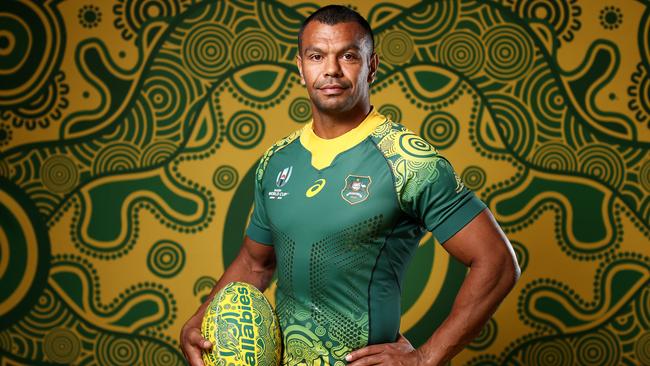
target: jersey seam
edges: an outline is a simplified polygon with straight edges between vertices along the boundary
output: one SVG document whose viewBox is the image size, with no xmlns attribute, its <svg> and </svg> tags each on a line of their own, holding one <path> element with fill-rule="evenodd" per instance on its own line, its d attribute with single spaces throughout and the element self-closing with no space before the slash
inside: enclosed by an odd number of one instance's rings
<svg viewBox="0 0 650 366">
<path fill-rule="evenodd" d="M 404 208 L 399 197 L 395 178 L 392 167 L 390 162 L 376 143 L 373 140 L 372 143 L 375 148 L 380 154 L 384 161 L 386 162 L 391 179 L 393 183 L 393 187 L 394 195 L 397 205 L 399 208 L 401 213 L 407 217 L 413 220 L 413 216 L 408 213 Z M 418 224 L 420 226 L 426 229 L 426 225 L 420 220 L 415 220 Z M 373 139 L 370 136 L 368 137 Z"/>
<path fill-rule="evenodd" d="M 389 238 L 392 236 L 400 221 L 397 219 L 390 232 L 386 237 L 378 254 L 375 261 L 371 275 L 368 287 L 368 344 L 371 338 L 372 324 L 371 299 L 371 290 L 375 273 L 378 265 L 379 260 L 385 248 Z M 398 286 L 399 293 L 401 293 L 401 285 L 397 279 L 396 275 L 392 266 L 390 263 L 391 272 L 392 272 Z"/>
<path fill-rule="evenodd" d="M 396 182 L 392 169 L 391 164 L 379 147 L 373 140 L 372 143 L 376 150 L 378 151 L 385 162 L 387 166 L 393 185 L 394 197 L 396 201 L 397 205 L 402 213 L 406 214 L 406 213 L 403 209 L 401 202 L 400 202 L 396 187 Z M 371 136 L 367 137 L 372 140 Z"/>
<path fill-rule="evenodd" d="M 270 166 L 272 158 L 276 157 L 279 152 L 290 146 L 296 142 L 296 140 L 299 140 L 299 135 L 297 138 L 293 140 L 288 144 L 282 147 L 277 150 L 268 158 L 266 166 L 264 169 L 263 174 L 259 182 L 260 185 L 263 189 L 264 185 L 264 181 L 267 175 L 268 167 Z"/>
</svg>

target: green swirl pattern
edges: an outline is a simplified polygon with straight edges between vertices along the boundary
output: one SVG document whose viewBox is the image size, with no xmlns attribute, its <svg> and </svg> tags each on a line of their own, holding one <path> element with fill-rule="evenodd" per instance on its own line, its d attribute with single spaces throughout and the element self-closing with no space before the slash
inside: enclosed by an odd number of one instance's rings
<svg viewBox="0 0 650 366">
<path fill-rule="evenodd" d="M 314 3 L 250 0 L 115 0 L 103 2 L 0 1 L 0 364 L 40 364 L 183 365 L 177 338 L 181 328 L 235 256 L 251 209 L 254 175 L 263 171 L 270 157 L 299 135 L 291 133 L 311 119 L 311 108 L 295 67 L 298 31 L 303 20 L 319 6 Z M 419 134 L 394 134 L 386 140 L 408 159 L 395 160 L 395 167 L 423 175 L 430 171 L 417 160 L 439 152 L 452 162 L 463 183 L 483 198 L 511 241 L 524 275 L 480 334 L 452 363 L 466 365 L 650 364 L 650 278 L 647 242 L 650 238 L 650 3 L 629 0 L 606 4 L 569 0 L 431 0 L 406 2 L 390 1 L 351 3 L 373 26 L 380 63 L 370 98 L 381 113 Z M 444 321 L 467 270 L 441 252 L 433 239 L 425 237 L 403 284 L 402 331 L 417 347 Z M 288 355 L 288 359 L 322 362 L 323 346 L 318 337 L 336 330 L 289 328 L 287 336 L 303 354 Z M 279 309 L 302 317 L 289 300 L 275 304 L 273 291 L 286 277 L 265 293 Z M 278 141 L 258 166 L 260 155 Z M 398 172 L 396 185 L 410 178 Z"/>
</svg>

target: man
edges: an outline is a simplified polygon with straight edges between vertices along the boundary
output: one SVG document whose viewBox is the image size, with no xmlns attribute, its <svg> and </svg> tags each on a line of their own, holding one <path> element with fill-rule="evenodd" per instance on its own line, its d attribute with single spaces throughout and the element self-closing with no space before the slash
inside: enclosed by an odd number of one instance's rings
<svg viewBox="0 0 650 366">
<path fill-rule="evenodd" d="M 359 14 L 342 6 L 326 6 L 307 18 L 300 32 L 297 65 L 311 101 L 314 121 L 271 147 L 260 161 L 256 174 L 255 208 L 239 255 L 227 269 L 213 290 L 210 298 L 230 281 L 246 281 L 263 290 L 268 286 L 274 271 L 278 269 L 277 310 L 283 333 L 283 363 L 290 365 L 439 365 L 449 360 L 476 336 L 517 280 L 519 269 L 511 245 L 484 204 L 464 186 L 450 165 L 432 146 L 402 126 L 389 121 L 372 107 L 369 100 L 369 85 L 373 82 L 379 63 L 369 25 Z M 461 287 L 448 317 L 424 345 L 416 349 L 399 333 L 401 280 L 406 266 L 426 230 L 431 231 L 450 254 L 471 268 Z M 184 326 L 181 337 L 183 351 L 192 365 L 201 365 L 201 350 L 209 350 L 212 345 L 201 337 L 199 327 L 208 300 Z"/>
</svg>

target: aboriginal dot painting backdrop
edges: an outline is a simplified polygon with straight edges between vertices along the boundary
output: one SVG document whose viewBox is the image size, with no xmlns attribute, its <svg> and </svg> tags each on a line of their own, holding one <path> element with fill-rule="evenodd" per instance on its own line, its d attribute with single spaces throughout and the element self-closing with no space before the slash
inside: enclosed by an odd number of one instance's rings
<svg viewBox="0 0 650 366">
<path fill-rule="evenodd" d="M 294 66 L 300 22 L 324 2 L 144 0 L 84 1 L 0 1 L 0 7 L 0 364 L 159 365 L 183 364 L 177 339 L 183 322 L 196 310 L 224 269 L 236 256 L 252 206 L 253 170 L 264 149 L 311 119 L 309 103 Z M 463 181 L 488 204 L 513 243 L 523 271 L 522 279 L 478 337 L 451 364 L 456 365 L 650 365 L 650 70 L 650 2 L 627 0 L 438 0 L 432 1 L 357 2 L 349 5 L 368 18 L 375 31 L 381 66 L 370 98 L 379 111 L 423 136 L 451 160 Z M 466 270 L 428 236 L 424 238 L 406 276 L 401 330 L 419 346 L 446 317 Z M 266 293 L 273 301 L 275 284 Z"/>
</svg>

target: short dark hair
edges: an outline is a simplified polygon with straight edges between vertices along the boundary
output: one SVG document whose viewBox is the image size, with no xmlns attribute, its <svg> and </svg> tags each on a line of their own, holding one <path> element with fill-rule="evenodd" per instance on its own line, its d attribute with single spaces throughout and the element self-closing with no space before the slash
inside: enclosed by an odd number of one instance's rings
<svg viewBox="0 0 650 366">
<path fill-rule="evenodd" d="M 304 30 L 309 23 L 316 21 L 329 25 L 334 25 L 346 22 L 354 22 L 360 25 L 370 39 L 371 43 L 371 49 L 374 53 L 374 38 L 372 30 L 366 19 L 357 12 L 345 6 L 339 5 L 328 5 L 319 9 L 306 18 L 299 31 L 298 37 L 299 53 L 302 49 L 302 38 Z"/>
</svg>

